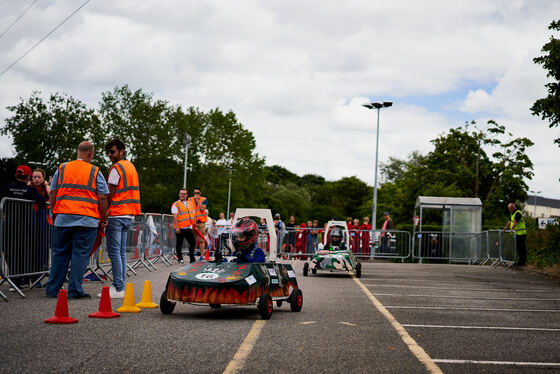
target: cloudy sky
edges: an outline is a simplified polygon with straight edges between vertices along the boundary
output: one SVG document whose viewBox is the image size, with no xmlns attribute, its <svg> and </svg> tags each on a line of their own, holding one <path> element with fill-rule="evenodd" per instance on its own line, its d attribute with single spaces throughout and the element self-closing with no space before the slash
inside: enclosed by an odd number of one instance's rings
<svg viewBox="0 0 560 374">
<path fill-rule="evenodd" d="M 547 28 L 554 17 L 560 18 L 560 2 L 556 0 L 383 1 L 375 0 L 303 0 L 183 1 L 92 0 L 11 69 L 0 75 L 0 124 L 11 114 L 6 108 L 38 90 L 45 94 L 62 91 L 96 108 L 102 92 L 127 83 L 133 89 L 140 88 L 174 104 L 235 111 L 238 118 L 256 137 L 258 153 L 271 165 L 278 164 L 298 174 L 315 173 L 332 180 L 355 175 L 373 186 L 377 114 L 360 105 L 370 101 L 394 101 L 393 107 L 381 111 L 379 153 L 380 163 L 390 156 L 404 158 L 414 150 L 427 154 L 432 148 L 430 141 L 450 128 L 475 120 L 482 126 L 492 118 L 517 136 L 527 136 L 536 143 L 530 152 L 535 174 L 528 187 L 546 197 L 560 198 L 558 157 L 560 150 L 551 140 L 559 135 L 560 129 L 549 129 L 546 122 L 532 116 L 529 109 L 535 100 L 545 96 L 546 71 L 532 62 L 552 34 Z M 38 0 L 0 39 L 0 73 L 85 2 L 81 0 Z M 0 0 L 0 31 L 1 35 L 33 1 Z M 0 138 L 0 157 L 14 155 L 9 138 Z"/>
</svg>

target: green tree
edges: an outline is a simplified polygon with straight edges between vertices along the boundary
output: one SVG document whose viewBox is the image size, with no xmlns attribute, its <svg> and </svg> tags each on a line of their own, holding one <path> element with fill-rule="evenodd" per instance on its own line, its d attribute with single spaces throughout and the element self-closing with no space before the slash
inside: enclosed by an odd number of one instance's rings
<svg viewBox="0 0 560 374">
<path fill-rule="evenodd" d="M 28 162 L 33 161 L 43 163 L 51 176 L 60 163 L 74 159 L 77 155 L 76 150 L 79 143 L 85 140 L 91 140 L 96 147 L 93 163 L 100 165 L 103 155 L 97 144 L 102 143 L 103 135 L 99 118 L 94 110 L 87 108 L 84 103 L 65 94 L 52 93 L 47 101 L 43 99 L 40 92 L 34 91 L 27 101 L 21 99 L 17 105 L 6 107 L 14 114 L 5 120 L 6 125 L 0 130 L 1 135 L 11 135 L 17 157 Z"/>
<path fill-rule="evenodd" d="M 553 80 L 545 85 L 549 94 L 544 98 L 538 99 L 531 108 L 532 114 L 540 116 L 543 119 L 549 120 L 549 128 L 558 127 L 560 123 L 560 40 L 551 35 L 550 41 L 543 46 L 541 50 L 545 55 L 532 59 L 536 64 L 540 64 L 547 72 L 547 77 Z M 550 30 L 560 31 L 560 21 L 552 21 L 548 28 Z M 560 146 L 560 136 L 553 141 Z"/>
</svg>

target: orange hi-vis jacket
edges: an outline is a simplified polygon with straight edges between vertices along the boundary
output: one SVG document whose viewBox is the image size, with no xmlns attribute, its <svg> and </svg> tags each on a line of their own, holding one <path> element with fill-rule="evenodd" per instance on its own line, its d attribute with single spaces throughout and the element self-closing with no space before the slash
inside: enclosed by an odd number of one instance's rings
<svg viewBox="0 0 560 374">
<path fill-rule="evenodd" d="M 196 201 L 193 197 L 189 198 L 189 199 L 195 208 L 196 210 L 195 224 L 197 222 L 196 221 L 204 223 L 207 222 L 207 218 L 206 209 L 201 207 L 202 206 L 197 205 Z M 201 204 L 204 204 L 206 200 L 207 199 L 201 196 L 200 198 Z"/>
<path fill-rule="evenodd" d="M 72 214 L 88 216 L 99 219 L 100 217 L 98 206 L 96 183 L 99 168 L 84 161 L 80 160 L 74 160 L 60 165 L 58 171 L 58 187 L 56 191 L 56 199 L 53 213 L 58 214 Z"/>
<path fill-rule="evenodd" d="M 120 177 L 119 183 L 115 192 L 112 198 L 111 204 L 109 208 L 108 216 L 139 215 L 141 214 L 141 210 L 139 184 L 139 180 L 137 172 L 133 164 L 127 160 L 121 160 L 111 167 L 110 172 L 114 169 L 119 173 Z"/>
<path fill-rule="evenodd" d="M 189 227 L 193 226 L 196 222 L 196 213 L 195 208 L 191 201 L 188 198 L 186 201 L 186 205 L 178 199 L 173 205 L 178 209 L 177 218 L 178 224 L 180 229 Z"/>
</svg>

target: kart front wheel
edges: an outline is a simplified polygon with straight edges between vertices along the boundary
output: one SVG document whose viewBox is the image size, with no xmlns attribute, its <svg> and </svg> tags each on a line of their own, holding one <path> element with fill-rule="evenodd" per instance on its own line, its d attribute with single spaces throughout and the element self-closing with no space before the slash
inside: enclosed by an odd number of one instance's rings
<svg viewBox="0 0 560 374">
<path fill-rule="evenodd" d="M 355 273 L 357 278 L 360 278 L 361 276 L 361 263 L 357 263 L 355 269 Z"/>
<path fill-rule="evenodd" d="M 299 289 L 294 289 L 291 294 L 290 297 L 290 303 L 291 311 L 294 312 L 300 312 L 302 308 L 303 302 L 303 295 L 301 290 Z"/>
<path fill-rule="evenodd" d="M 176 303 L 172 302 L 169 301 L 166 296 L 166 290 L 164 290 L 160 298 L 160 310 L 163 314 L 168 315 L 172 314 L 173 311 L 176 305 Z"/>
<path fill-rule="evenodd" d="M 317 268 L 315 267 L 311 269 L 312 274 L 315 275 L 317 272 Z"/>
<path fill-rule="evenodd" d="M 273 304 L 272 299 L 268 293 L 264 293 L 260 296 L 258 304 L 258 310 L 260 315 L 262 319 L 266 320 L 270 319 L 272 314 L 273 308 Z"/>
<path fill-rule="evenodd" d="M 307 262 L 304 263 L 303 271 L 303 275 L 306 276 L 308 275 L 309 267 L 309 263 Z"/>
</svg>

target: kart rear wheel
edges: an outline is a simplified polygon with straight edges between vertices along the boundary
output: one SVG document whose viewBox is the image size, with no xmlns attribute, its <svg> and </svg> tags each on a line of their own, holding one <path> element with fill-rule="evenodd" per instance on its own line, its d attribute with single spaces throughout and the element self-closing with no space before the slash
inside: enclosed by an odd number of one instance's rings
<svg viewBox="0 0 560 374">
<path fill-rule="evenodd" d="M 299 289 L 294 289 L 291 294 L 290 297 L 290 301 L 291 311 L 294 312 L 300 312 L 302 308 L 303 302 L 303 295 L 301 290 Z"/>
<path fill-rule="evenodd" d="M 309 267 L 309 263 L 307 262 L 304 263 L 303 271 L 303 275 L 306 276 L 308 275 Z"/>
<path fill-rule="evenodd" d="M 173 311 L 176 305 L 176 303 L 172 302 L 169 301 L 166 296 L 166 290 L 164 290 L 160 298 L 160 310 L 163 314 L 168 315 L 172 314 Z"/>
<path fill-rule="evenodd" d="M 272 314 L 273 308 L 273 304 L 272 299 L 268 293 L 264 293 L 260 296 L 258 304 L 258 310 L 260 315 L 262 319 L 266 320 L 270 319 Z"/>
<path fill-rule="evenodd" d="M 221 304 L 209 304 L 210 307 L 214 309 L 217 309 L 221 307 Z"/>
<path fill-rule="evenodd" d="M 312 268 L 311 271 L 314 276 L 317 272 L 317 268 Z"/>
<path fill-rule="evenodd" d="M 355 273 L 357 278 L 360 278 L 361 276 L 361 263 L 357 263 L 355 269 Z"/>
</svg>

